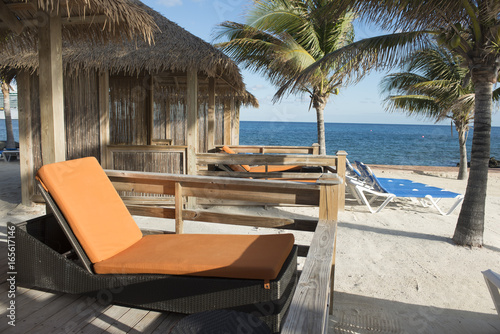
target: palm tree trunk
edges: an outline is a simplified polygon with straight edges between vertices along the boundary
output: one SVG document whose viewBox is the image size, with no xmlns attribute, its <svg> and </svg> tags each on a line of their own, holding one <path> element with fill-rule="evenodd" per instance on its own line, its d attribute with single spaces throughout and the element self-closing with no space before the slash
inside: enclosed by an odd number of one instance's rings
<svg viewBox="0 0 500 334">
<path fill-rule="evenodd" d="M 459 245 L 470 246 L 482 246 L 483 241 L 485 210 L 485 205 L 488 175 L 488 166 L 490 151 L 490 143 L 492 100 L 492 88 L 498 72 L 498 67 L 494 65 L 489 66 L 481 64 L 473 64 L 472 78 L 475 88 L 475 107 L 473 137 L 471 152 L 471 164 L 468 182 L 464 199 L 453 238 L 454 242 Z"/>
<path fill-rule="evenodd" d="M 467 160 L 466 137 L 467 132 L 466 129 L 465 130 L 463 126 L 457 126 L 458 135 L 460 150 L 460 164 L 459 171 L 457 179 L 459 180 L 463 180 L 467 179 L 468 175 Z"/>
<path fill-rule="evenodd" d="M 4 101 L 4 105 L 5 121 L 7 138 L 6 147 L 10 149 L 15 149 L 16 147 L 13 130 L 11 114 L 10 107 L 10 98 L 9 94 L 10 88 L 9 83 L 5 81 L 2 81 L 1 88 L 3 95 Z"/>
<path fill-rule="evenodd" d="M 313 103 L 313 107 L 315 108 L 317 115 L 317 122 L 318 142 L 320 146 L 319 149 L 319 155 L 326 155 L 326 143 L 325 134 L 324 113 L 324 109 L 328 100 L 328 96 L 316 94 L 312 97 Z"/>
</svg>

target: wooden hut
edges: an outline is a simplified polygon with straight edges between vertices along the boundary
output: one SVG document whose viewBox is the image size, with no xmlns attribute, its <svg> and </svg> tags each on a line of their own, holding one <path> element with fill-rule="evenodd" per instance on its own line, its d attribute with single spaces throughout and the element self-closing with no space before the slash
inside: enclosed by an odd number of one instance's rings
<svg viewBox="0 0 500 334">
<path fill-rule="evenodd" d="M 105 168 L 131 170 L 196 174 L 196 152 L 205 152 L 219 144 L 239 144 L 239 107 L 243 104 L 257 105 L 255 98 L 247 92 L 236 64 L 211 45 L 198 38 L 138 1 L 132 3 L 152 17 L 159 29 L 150 36 L 154 43 L 149 44 L 147 39 L 113 40 L 107 42 L 95 37 L 82 40 L 77 44 L 63 38 L 62 61 L 64 72 L 64 133 L 57 141 L 64 141 L 64 159 L 71 159 L 87 156 L 96 156 Z M 25 181 L 23 185 L 23 204 L 38 199 L 34 185 L 34 174 L 46 161 L 42 139 L 44 131 L 40 108 L 41 86 L 39 82 L 38 53 L 32 49 L 12 44 L 0 51 L 0 68 L 16 69 L 19 98 L 19 116 L 20 126 L 22 171 Z"/>
</svg>

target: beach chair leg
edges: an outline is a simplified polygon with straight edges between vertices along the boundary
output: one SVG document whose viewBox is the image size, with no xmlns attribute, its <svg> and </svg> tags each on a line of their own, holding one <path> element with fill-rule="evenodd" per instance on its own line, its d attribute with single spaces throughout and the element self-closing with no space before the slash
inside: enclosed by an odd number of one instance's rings
<svg viewBox="0 0 500 334">
<path fill-rule="evenodd" d="M 487 285 L 494 304 L 498 314 L 500 317 L 500 275 L 490 270 L 487 270 L 482 272 L 483 275 Z"/>
<path fill-rule="evenodd" d="M 440 207 L 437 205 L 439 201 L 439 199 L 435 201 L 431 195 L 427 195 L 425 198 L 429 200 L 432 205 L 436 208 L 441 215 L 445 215 L 446 216 L 451 214 L 458 206 L 463 200 L 463 195 L 457 196 L 456 199 L 455 203 L 452 206 L 446 213 L 442 211 Z"/>
<path fill-rule="evenodd" d="M 353 195 L 356 200 L 358 204 L 363 204 L 354 186 L 347 184 L 347 187 L 349 191 L 349 193 Z"/>
<path fill-rule="evenodd" d="M 360 198 L 361 198 L 363 202 L 368 208 L 371 213 L 376 213 L 380 212 L 383 208 L 395 198 L 395 195 L 391 194 L 389 194 L 384 202 L 375 210 L 373 209 L 371 205 L 374 200 L 378 197 L 380 197 L 375 194 L 372 194 L 372 197 L 369 202 L 364 194 L 364 190 L 357 187 L 356 186 L 356 190 L 358 190 L 358 194 Z"/>
<path fill-rule="evenodd" d="M 356 187 L 356 189 L 358 192 L 359 197 L 361 198 L 363 202 L 368 208 L 371 213 L 374 213 L 374 211 L 371 207 L 370 203 L 367 199 L 362 190 L 361 190 Z"/>
<path fill-rule="evenodd" d="M 392 201 L 396 196 L 391 194 L 392 195 L 389 195 L 386 199 L 379 207 L 376 211 L 377 213 L 381 211 L 384 207 Z"/>
</svg>

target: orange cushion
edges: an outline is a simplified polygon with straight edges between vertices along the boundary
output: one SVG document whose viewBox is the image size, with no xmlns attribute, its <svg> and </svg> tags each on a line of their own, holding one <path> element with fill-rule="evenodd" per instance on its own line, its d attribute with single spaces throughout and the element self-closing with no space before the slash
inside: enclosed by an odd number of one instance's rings
<svg viewBox="0 0 500 334">
<path fill-rule="evenodd" d="M 276 172 L 295 171 L 299 171 L 303 168 L 300 166 L 294 166 L 274 165 L 269 165 L 267 171 L 270 172 Z M 266 172 L 266 167 L 267 166 L 263 165 L 262 166 L 258 166 L 250 167 L 249 173 L 250 172 L 258 172 L 262 173 Z"/>
<path fill-rule="evenodd" d="M 95 264 L 93 269 L 100 274 L 126 274 L 138 273 L 184 275 L 271 280 L 276 278 L 281 269 L 293 246 L 294 240 L 293 234 L 264 235 L 207 235 L 187 234 L 173 235 L 164 234 L 145 236 L 138 242 L 124 251 L 108 259 Z"/>
<path fill-rule="evenodd" d="M 250 169 L 251 169 L 249 165 L 229 165 L 230 168 L 234 171 L 250 171 Z M 225 144 L 222 148 L 222 150 L 226 153 L 231 154 L 235 154 L 237 153 L 226 145 Z"/>
<path fill-rule="evenodd" d="M 94 263 L 107 259 L 119 253 L 134 244 L 142 238 L 142 234 L 126 207 L 98 162 L 94 157 L 86 158 L 45 165 L 38 172 L 37 176 L 53 198 L 64 215 L 75 235 L 93 264 Z"/>
<path fill-rule="evenodd" d="M 319 180 L 315 179 L 292 179 L 274 178 L 270 178 L 267 180 L 276 180 L 283 181 L 298 182 L 311 183 L 315 183 Z"/>
</svg>

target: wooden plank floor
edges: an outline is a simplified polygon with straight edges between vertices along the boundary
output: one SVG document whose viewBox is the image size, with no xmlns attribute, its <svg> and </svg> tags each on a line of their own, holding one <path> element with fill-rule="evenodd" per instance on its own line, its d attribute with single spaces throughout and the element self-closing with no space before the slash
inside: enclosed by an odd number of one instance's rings
<svg viewBox="0 0 500 334">
<path fill-rule="evenodd" d="M 113 305 L 100 305 L 95 299 L 86 296 L 55 293 L 25 288 L 17 286 L 15 299 L 16 315 L 15 327 L 9 325 L 7 315 L 9 285 L 7 281 L 7 259 L 3 254 L 7 254 L 6 241 L 3 237 L 0 241 L 0 295 L 0 333 L 11 333 L 15 334 L 28 333 L 46 334 L 65 333 L 152 333 L 168 333 L 185 315 L 174 313 L 158 312 Z"/>
</svg>

